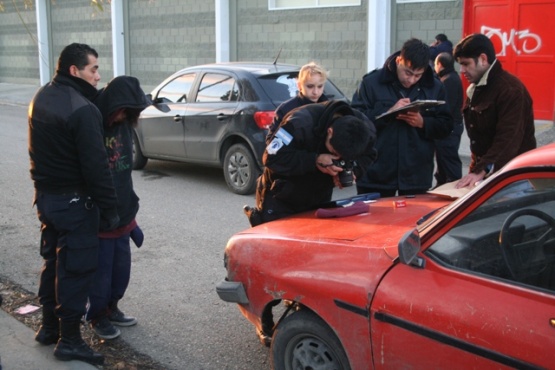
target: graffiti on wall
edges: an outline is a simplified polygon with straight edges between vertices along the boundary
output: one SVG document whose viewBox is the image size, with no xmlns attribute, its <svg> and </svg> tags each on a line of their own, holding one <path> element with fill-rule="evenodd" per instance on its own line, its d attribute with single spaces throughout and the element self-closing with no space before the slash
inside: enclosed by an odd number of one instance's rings
<svg viewBox="0 0 555 370">
<path fill-rule="evenodd" d="M 498 37 L 502 47 L 501 50 L 497 55 L 502 57 L 506 55 L 507 48 L 512 48 L 517 55 L 523 54 L 533 54 L 540 50 L 542 45 L 542 41 L 539 35 L 532 33 L 527 29 L 523 30 L 519 30 L 511 29 L 510 32 L 505 32 L 500 29 L 502 28 L 495 28 L 483 25 L 481 28 L 481 32 L 491 39 Z"/>
</svg>

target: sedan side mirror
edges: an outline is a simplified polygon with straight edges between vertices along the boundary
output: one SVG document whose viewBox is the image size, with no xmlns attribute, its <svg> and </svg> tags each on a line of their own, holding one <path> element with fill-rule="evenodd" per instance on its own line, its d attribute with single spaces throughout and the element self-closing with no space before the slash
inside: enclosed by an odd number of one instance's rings
<svg viewBox="0 0 555 370">
<path fill-rule="evenodd" d="M 419 234 L 416 228 L 411 231 L 409 231 L 403 236 L 399 242 L 398 247 L 398 252 L 400 261 L 405 264 L 420 267 L 424 267 L 425 260 L 417 255 L 420 251 L 421 245 Z"/>
<path fill-rule="evenodd" d="M 172 102 L 168 99 L 163 97 L 164 98 L 157 98 L 152 101 L 154 107 L 162 112 L 166 113 L 170 112 L 170 110 L 169 106 L 165 103 Z"/>
<path fill-rule="evenodd" d="M 162 112 L 167 113 L 171 110 L 167 104 L 163 103 L 158 103 L 153 106 Z"/>
</svg>

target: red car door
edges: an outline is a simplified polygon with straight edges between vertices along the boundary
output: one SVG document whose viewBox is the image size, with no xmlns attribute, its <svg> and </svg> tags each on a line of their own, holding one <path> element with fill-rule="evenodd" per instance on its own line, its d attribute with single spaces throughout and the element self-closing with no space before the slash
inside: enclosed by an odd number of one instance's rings
<svg viewBox="0 0 555 370">
<path fill-rule="evenodd" d="M 526 369 L 553 368 L 555 363 L 555 180 L 552 174 L 537 174 L 529 178 L 522 175 L 495 188 L 500 190 L 480 199 L 486 199 L 471 212 L 453 221 L 448 231 L 435 240 L 421 256 L 424 261 L 423 268 L 399 263 L 386 275 L 378 287 L 371 304 L 371 331 L 374 366 L 378 369 L 489 369 L 512 368 Z"/>
</svg>

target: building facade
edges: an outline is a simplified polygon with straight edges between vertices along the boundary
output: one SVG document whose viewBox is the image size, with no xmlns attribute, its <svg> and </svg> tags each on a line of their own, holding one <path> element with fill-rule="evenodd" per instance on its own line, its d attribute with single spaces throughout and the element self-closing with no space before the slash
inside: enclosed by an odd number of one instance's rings
<svg viewBox="0 0 555 370">
<path fill-rule="evenodd" d="M 330 71 L 330 77 L 347 96 L 352 96 L 362 76 L 370 70 L 381 65 L 389 53 L 399 49 L 406 38 L 415 37 L 431 43 L 437 33 L 445 33 L 455 44 L 462 36 L 463 1 L 365 0 L 349 0 L 325 1 L 334 6 L 321 6 L 322 0 L 219 0 L 211 1 L 181 0 L 114 0 L 110 3 L 106 2 L 103 11 L 91 6 L 88 0 L 36 0 L 33 8 L 24 8 L 24 0 L 4 3 L 4 11 L 0 13 L 0 82 L 34 84 L 39 85 L 49 80 L 54 71 L 57 57 L 64 46 L 73 42 L 88 43 L 99 52 L 100 72 L 102 76 L 101 86 L 116 75 L 125 74 L 137 76 L 148 91 L 176 70 L 189 66 L 220 61 L 275 61 L 300 65 L 314 60 Z"/>
</svg>

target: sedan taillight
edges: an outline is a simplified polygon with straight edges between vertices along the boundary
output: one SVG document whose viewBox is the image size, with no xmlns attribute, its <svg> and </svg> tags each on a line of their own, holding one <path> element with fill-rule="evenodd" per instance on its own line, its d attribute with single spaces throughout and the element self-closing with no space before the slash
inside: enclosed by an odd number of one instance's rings
<svg viewBox="0 0 555 370">
<path fill-rule="evenodd" d="M 254 113 L 254 118 L 255 122 L 259 128 L 264 129 L 268 129 L 274 119 L 275 113 L 274 111 L 259 111 Z"/>
</svg>

